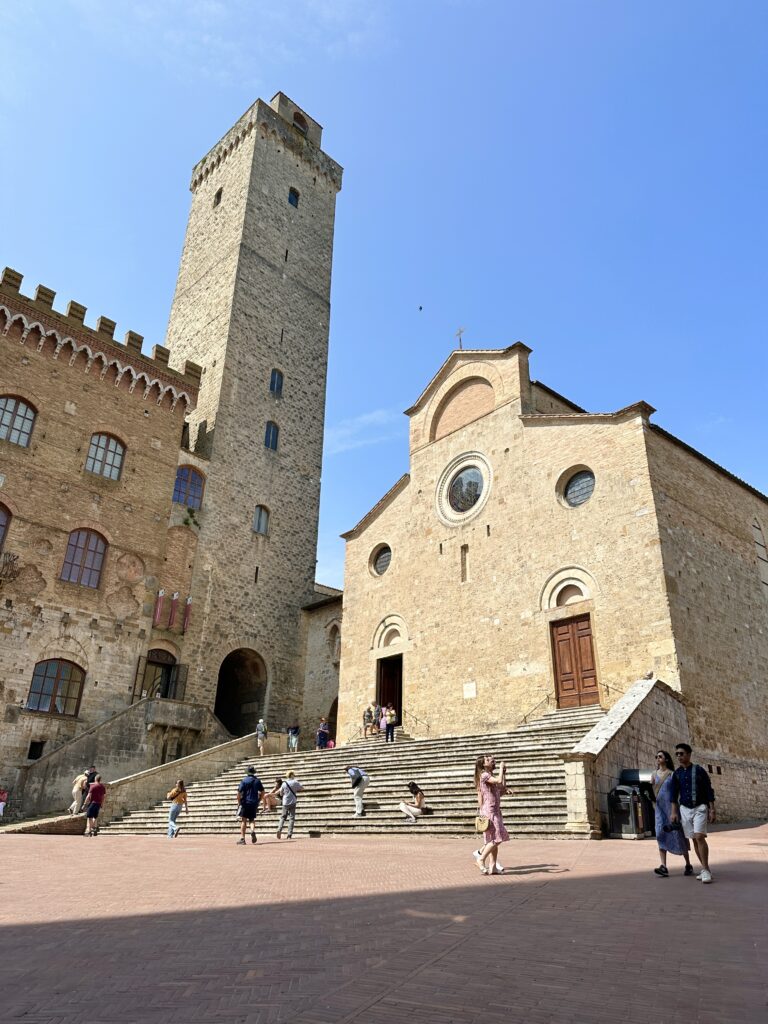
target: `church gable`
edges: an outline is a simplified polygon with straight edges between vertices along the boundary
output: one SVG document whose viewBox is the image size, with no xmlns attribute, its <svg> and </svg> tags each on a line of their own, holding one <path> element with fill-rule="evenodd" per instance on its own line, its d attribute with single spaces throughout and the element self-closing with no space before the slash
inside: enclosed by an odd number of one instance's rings
<svg viewBox="0 0 768 1024">
<path fill-rule="evenodd" d="M 495 406 L 495 396 L 493 387 L 488 380 L 478 376 L 463 380 L 450 391 L 441 402 L 432 420 L 430 431 L 430 441 L 437 440 L 494 410 Z"/>
</svg>

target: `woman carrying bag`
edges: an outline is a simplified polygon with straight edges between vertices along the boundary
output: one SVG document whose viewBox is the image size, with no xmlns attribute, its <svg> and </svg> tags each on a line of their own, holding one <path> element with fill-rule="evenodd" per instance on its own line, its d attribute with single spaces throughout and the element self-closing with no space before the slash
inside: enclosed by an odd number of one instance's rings
<svg viewBox="0 0 768 1024">
<path fill-rule="evenodd" d="M 481 755 L 476 761 L 474 777 L 478 796 L 478 814 L 476 818 L 476 831 L 484 833 L 484 845 L 473 854 L 482 873 L 487 875 L 501 874 L 503 869 L 497 866 L 498 849 L 500 844 L 509 840 L 509 835 L 504 825 L 500 804 L 500 797 L 507 792 L 506 783 L 506 766 L 504 762 L 500 763 L 498 776 L 494 775 L 496 766 L 495 759 L 489 755 Z"/>
<path fill-rule="evenodd" d="M 182 827 L 176 823 L 181 811 L 185 807 L 187 815 L 189 811 L 187 792 L 185 788 L 184 780 L 179 779 L 175 786 L 167 795 L 167 799 L 171 801 L 171 806 L 169 811 L 168 828 L 168 838 L 172 839 L 177 837 Z"/>
</svg>

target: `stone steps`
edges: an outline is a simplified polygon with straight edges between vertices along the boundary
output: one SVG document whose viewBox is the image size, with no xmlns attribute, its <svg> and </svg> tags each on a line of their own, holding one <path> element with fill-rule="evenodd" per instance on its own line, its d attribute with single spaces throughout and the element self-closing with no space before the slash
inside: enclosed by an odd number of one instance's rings
<svg viewBox="0 0 768 1024">
<path fill-rule="evenodd" d="M 237 834 L 236 787 L 251 762 L 268 790 L 274 778 L 292 768 L 305 787 L 298 804 L 296 835 L 335 833 L 376 834 L 420 831 L 435 834 L 472 834 L 476 804 L 473 777 L 474 760 L 479 751 L 492 751 L 498 760 L 505 760 L 512 794 L 503 798 L 504 819 L 511 834 L 527 837 L 564 837 L 567 817 L 564 763 L 559 755 L 572 747 L 604 714 L 600 708 L 552 713 L 507 733 L 407 740 L 385 745 L 379 736 L 329 751 L 305 751 L 240 761 L 213 779 L 189 786 L 191 813 L 179 819 L 185 834 Z M 109 834 L 161 834 L 166 830 L 168 803 L 159 803 L 152 808 L 135 810 L 103 827 Z M 423 787 L 434 814 L 421 818 L 415 826 L 407 823 L 397 805 L 408 797 L 406 783 L 413 778 Z M 360 819 L 353 816 L 352 792 L 344 769 L 350 763 L 359 763 L 372 777 L 365 794 L 366 816 Z M 275 833 L 280 811 L 260 814 L 255 827 L 258 835 Z"/>
</svg>

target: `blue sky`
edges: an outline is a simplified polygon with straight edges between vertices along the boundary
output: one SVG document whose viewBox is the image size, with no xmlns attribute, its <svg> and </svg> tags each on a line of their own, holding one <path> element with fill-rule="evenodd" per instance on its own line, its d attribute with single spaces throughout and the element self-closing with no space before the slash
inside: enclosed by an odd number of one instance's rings
<svg viewBox="0 0 768 1024">
<path fill-rule="evenodd" d="M 104 2 L 100 0 L 5 0 L 3 61 L 0 67 L 0 128 L 4 144 L 1 262 L 24 272 L 27 291 L 41 282 L 57 290 L 60 309 L 71 297 L 89 306 L 88 323 L 102 313 L 154 343 L 163 341 L 188 211 L 189 170 L 255 98 L 283 90 L 324 125 L 324 148 L 346 168 L 338 206 L 318 579 L 341 585 L 344 531 L 352 526 L 408 467 L 407 420 L 402 414 L 451 350 L 460 325 L 467 347 L 497 347 L 522 339 L 533 348 L 532 375 L 591 410 L 609 411 L 643 398 L 658 409 L 654 420 L 759 488 L 768 492 L 766 309 L 768 214 L 768 7 L 763 3 L 580 1 L 354 0 Z"/>
</svg>

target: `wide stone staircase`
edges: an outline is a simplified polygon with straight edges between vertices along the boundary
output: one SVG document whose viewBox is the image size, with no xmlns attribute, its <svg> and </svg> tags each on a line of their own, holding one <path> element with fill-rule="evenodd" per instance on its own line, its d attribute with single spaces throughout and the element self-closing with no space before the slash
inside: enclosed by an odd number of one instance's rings
<svg viewBox="0 0 768 1024">
<path fill-rule="evenodd" d="M 236 790 L 248 764 L 253 763 L 267 790 L 292 767 L 305 789 L 299 797 L 295 834 L 322 833 L 399 833 L 416 830 L 449 836 L 473 832 L 476 799 L 473 781 L 474 760 L 479 753 L 490 753 L 507 763 L 507 780 L 512 792 L 501 802 L 505 821 L 512 838 L 565 838 L 566 812 L 565 765 L 559 755 L 573 747 L 605 714 L 597 707 L 552 712 L 511 732 L 432 739 L 413 739 L 400 734 L 394 744 L 385 744 L 379 737 L 357 741 L 338 749 L 277 755 L 241 761 L 213 779 L 188 786 L 190 813 L 179 818 L 184 834 L 223 833 L 236 834 Z M 161 834 L 166 828 L 169 803 L 160 801 L 153 809 L 133 811 L 103 827 L 109 834 Z M 415 826 L 408 823 L 398 808 L 399 801 L 409 799 L 406 784 L 412 779 L 420 785 L 434 814 L 421 818 Z M 366 817 L 355 818 L 351 786 L 344 767 L 350 763 L 364 768 L 372 779 L 365 793 Z M 259 834 L 275 833 L 279 813 L 258 814 L 256 829 Z"/>
</svg>

